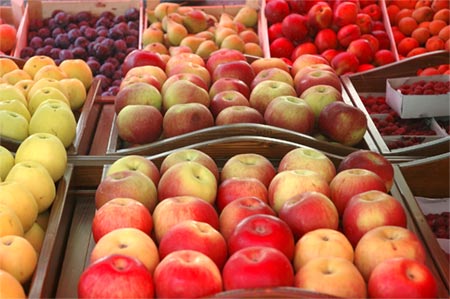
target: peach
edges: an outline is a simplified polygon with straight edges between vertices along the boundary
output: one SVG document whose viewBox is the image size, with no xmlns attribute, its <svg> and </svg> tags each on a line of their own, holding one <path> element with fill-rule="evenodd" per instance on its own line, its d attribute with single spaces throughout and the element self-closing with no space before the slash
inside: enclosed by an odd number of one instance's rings
<svg viewBox="0 0 450 299">
<path fill-rule="evenodd" d="M 16 35 L 17 31 L 15 27 L 11 25 L 7 24 L 0 24 L 0 51 L 7 54 L 13 49 L 16 43 L 17 39 Z"/>
<path fill-rule="evenodd" d="M 419 42 L 415 39 L 411 37 L 407 37 L 400 41 L 400 42 L 397 46 L 398 52 L 400 55 L 405 56 L 413 49 L 419 47 Z"/>
<path fill-rule="evenodd" d="M 409 52 L 408 53 L 406 57 L 412 57 L 418 55 L 423 54 L 428 52 L 426 48 L 422 47 L 418 47 L 413 49 Z"/>
<path fill-rule="evenodd" d="M 431 35 L 435 36 L 438 35 L 440 30 L 446 26 L 447 26 L 447 23 L 445 21 L 439 20 L 434 20 L 430 22 L 429 27 L 429 28 Z"/>
<path fill-rule="evenodd" d="M 399 30 L 404 34 L 407 36 L 411 36 L 411 34 L 418 26 L 418 22 L 411 16 L 407 17 L 405 17 L 399 20 L 398 25 Z"/>
<path fill-rule="evenodd" d="M 427 21 L 419 23 L 418 27 L 422 28 L 426 28 L 429 29 L 429 27 L 430 21 Z"/>
<path fill-rule="evenodd" d="M 448 25 L 450 18 L 450 9 L 448 8 L 443 8 L 435 13 L 433 17 L 433 20 L 442 20 L 446 22 Z"/>
<path fill-rule="evenodd" d="M 433 10 L 434 11 L 436 12 L 442 9 L 446 8 L 450 8 L 450 4 L 448 0 L 432 0 L 431 7 Z"/>
<path fill-rule="evenodd" d="M 397 5 L 393 4 L 389 4 L 386 9 L 389 20 L 392 26 L 393 25 L 394 25 L 397 13 L 398 14 L 400 10 L 400 9 Z"/>
<path fill-rule="evenodd" d="M 416 9 L 422 7 L 426 7 L 424 6 L 430 7 L 431 5 L 431 0 L 418 0 L 415 6 Z"/>
<path fill-rule="evenodd" d="M 412 12 L 412 16 L 418 23 L 426 21 L 430 21 L 433 20 L 434 13 L 430 6 L 424 6 L 422 7 L 417 8 Z"/>
<path fill-rule="evenodd" d="M 429 52 L 434 51 L 443 50 L 445 47 L 445 42 L 437 36 L 431 36 L 427 41 L 425 45 L 425 47 Z"/>
<path fill-rule="evenodd" d="M 420 72 L 421 77 L 422 76 L 438 75 L 440 74 L 438 70 L 434 67 L 428 67 L 424 69 Z"/>
<path fill-rule="evenodd" d="M 394 22 L 390 24 L 393 25 L 398 25 L 399 21 L 405 17 L 411 17 L 412 15 L 413 10 L 412 9 L 402 8 L 404 9 L 400 9 L 400 11 L 395 15 Z"/>
<path fill-rule="evenodd" d="M 398 27 L 393 26 L 395 27 L 392 27 L 392 30 L 393 38 L 395 42 L 395 44 L 397 44 L 403 39 L 407 36 L 401 32 L 398 28 Z"/>
<path fill-rule="evenodd" d="M 392 0 L 391 2 L 399 6 L 401 9 L 406 8 L 410 9 L 414 9 L 418 0 Z"/>
<path fill-rule="evenodd" d="M 438 36 L 440 38 L 444 41 L 448 41 L 450 36 L 450 25 L 448 25 L 444 27 L 439 31 Z"/>
<path fill-rule="evenodd" d="M 419 27 L 412 32 L 411 37 L 415 39 L 419 42 L 420 45 L 424 45 L 428 39 L 431 35 L 430 31 L 427 28 Z"/>
</svg>

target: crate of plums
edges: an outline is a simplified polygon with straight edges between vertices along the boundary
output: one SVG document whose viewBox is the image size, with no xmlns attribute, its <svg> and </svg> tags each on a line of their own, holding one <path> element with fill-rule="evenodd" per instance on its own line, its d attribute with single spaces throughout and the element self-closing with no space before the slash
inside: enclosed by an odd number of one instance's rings
<svg viewBox="0 0 450 299">
<path fill-rule="evenodd" d="M 112 95 L 116 93 L 122 79 L 121 64 L 128 53 L 135 49 L 139 48 L 142 28 L 144 4 L 142 0 L 135 0 L 121 1 L 117 0 L 77 1 L 51 1 L 29 0 L 25 8 L 24 16 L 18 30 L 19 39 L 13 56 L 25 59 L 38 55 L 50 56 L 58 64 L 62 61 L 69 59 L 82 59 L 88 63 L 95 77 L 101 81 L 101 87 L 104 92 Z"/>
</svg>

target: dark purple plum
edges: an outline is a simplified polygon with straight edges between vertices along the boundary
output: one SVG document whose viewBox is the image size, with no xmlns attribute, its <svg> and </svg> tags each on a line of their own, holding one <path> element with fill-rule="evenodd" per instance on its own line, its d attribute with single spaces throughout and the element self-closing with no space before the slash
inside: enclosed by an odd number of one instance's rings
<svg viewBox="0 0 450 299">
<path fill-rule="evenodd" d="M 50 57 L 55 60 L 55 59 L 59 59 L 61 50 L 60 48 L 52 48 L 50 51 Z"/>
<path fill-rule="evenodd" d="M 98 36 L 97 31 L 93 28 L 89 27 L 84 30 L 84 36 L 90 41 L 94 41 Z"/>
<path fill-rule="evenodd" d="M 56 27 L 58 28 L 53 29 L 52 33 L 52 37 L 56 39 L 56 37 L 60 35 L 65 33 L 65 30 L 62 28 Z"/>
<path fill-rule="evenodd" d="M 71 43 L 69 37 L 67 33 L 63 33 L 55 37 L 55 46 L 60 48 L 65 49 L 69 48 L 69 47 Z"/>
<path fill-rule="evenodd" d="M 100 69 L 101 65 L 96 59 L 91 59 L 87 61 L 87 63 L 91 70 L 94 75 L 96 75 L 100 73 Z"/>
<path fill-rule="evenodd" d="M 20 52 L 20 57 L 24 59 L 26 59 L 30 58 L 30 57 L 35 55 L 35 50 L 32 48 L 28 46 L 22 48 Z"/>
<path fill-rule="evenodd" d="M 87 11 L 82 11 L 75 14 L 75 18 L 78 23 L 81 23 L 83 21 L 89 21 L 92 17 L 92 16 L 91 12 Z"/>
<path fill-rule="evenodd" d="M 112 78 L 113 74 L 114 75 L 116 67 L 110 62 L 105 62 L 101 65 L 100 69 L 100 73 L 104 75 L 109 78 Z"/>
<path fill-rule="evenodd" d="M 59 58 L 62 60 L 65 60 L 74 59 L 74 57 L 72 51 L 68 49 L 62 49 L 59 54 Z"/>
<path fill-rule="evenodd" d="M 44 43 L 44 45 L 48 45 L 55 46 L 55 42 L 54 38 L 50 37 L 46 37 L 48 38 L 45 38 Z"/>
<path fill-rule="evenodd" d="M 89 41 L 86 37 L 82 36 L 81 36 L 77 38 L 76 39 L 74 42 L 74 46 L 77 47 L 81 47 L 85 49 L 86 49 L 89 43 Z"/>
<path fill-rule="evenodd" d="M 73 56 L 75 59 L 79 59 L 86 60 L 87 56 L 87 53 L 85 48 L 83 47 L 81 47 L 77 46 L 79 47 L 74 47 L 71 49 Z"/>
<path fill-rule="evenodd" d="M 67 34 L 68 34 L 69 39 L 71 43 L 74 43 L 77 38 L 80 37 L 81 37 L 82 33 L 81 32 L 78 28 L 74 28 L 74 29 L 69 30 Z"/>
<path fill-rule="evenodd" d="M 38 36 L 33 36 L 35 37 L 32 37 L 28 45 L 34 49 L 38 49 L 43 47 L 44 45 L 43 39 L 42 38 Z"/>
<path fill-rule="evenodd" d="M 38 30 L 38 36 L 42 38 L 43 39 L 44 39 L 51 36 L 51 33 L 48 27 L 43 27 Z"/>
<path fill-rule="evenodd" d="M 129 9 L 125 11 L 124 15 L 126 20 L 129 21 L 134 21 L 139 20 L 139 10 L 135 8 L 129 8 Z"/>
<path fill-rule="evenodd" d="M 62 27 L 64 27 L 68 25 L 70 21 L 69 16 L 66 12 L 62 11 L 58 12 L 53 16 L 54 21 L 55 19 L 56 24 Z"/>
</svg>

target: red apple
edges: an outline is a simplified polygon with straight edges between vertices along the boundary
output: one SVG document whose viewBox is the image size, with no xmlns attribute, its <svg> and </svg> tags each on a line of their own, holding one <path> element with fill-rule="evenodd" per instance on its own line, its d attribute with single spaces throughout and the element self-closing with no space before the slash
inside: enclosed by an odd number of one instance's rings
<svg viewBox="0 0 450 299">
<path fill-rule="evenodd" d="M 219 216 L 219 221 L 220 231 L 224 238 L 228 240 L 233 231 L 240 221 L 247 217 L 251 215 L 259 214 L 263 214 L 276 216 L 276 215 L 272 208 L 265 202 L 258 198 L 254 196 L 245 196 L 237 198 L 224 207 Z"/>
<path fill-rule="evenodd" d="M 264 124 L 264 117 L 259 111 L 252 107 L 245 105 L 237 105 L 233 106 L 227 107 L 218 113 L 215 121 L 215 125 L 218 126 L 230 124 L 243 123 L 251 123 Z"/>
<path fill-rule="evenodd" d="M 82 272 L 77 285 L 77 293 L 79 298 L 154 298 L 154 287 L 152 274 L 138 259 L 125 255 L 115 254 L 106 257 L 89 266 Z"/>
<path fill-rule="evenodd" d="M 380 6 L 376 3 L 372 3 L 362 7 L 361 12 L 369 15 L 373 21 L 382 21 L 382 14 L 383 14 Z"/>
<path fill-rule="evenodd" d="M 393 225 L 406 227 L 407 223 L 407 219 L 405 211 L 401 203 L 394 197 L 384 192 L 376 190 L 372 190 L 360 193 L 359 193 L 350 198 L 346 205 L 342 218 L 342 226 L 345 234 L 354 247 L 363 235 L 372 228 L 385 225 Z"/>
<path fill-rule="evenodd" d="M 264 115 L 266 109 L 269 103 L 275 98 L 279 96 L 298 96 L 294 88 L 291 84 L 285 82 L 273 80 L 264 80 L 257 84 L 252 90 L 249 99 L 250 106 L 254 108 Z"/>
<path fill-rule="evenodd" d="M 299 70 L 303 69 L 304 67 L 316 64 L 329 64 L 329 63 L 325 58 L 318 54 L 304 54 L 306 55 L 299 56 L 293 63 L 291 69 L 291 73 L 294 78 L 295 76 Z"/>
<path fill-rule="evenodd" d="M 277 67 L 270 67 L 272 68 L 267 68 L 260 71 L 255 76 L 252 82 L 250 87 L 252 89 L 261 82 L 263 81 L 270 80 L 279 81 L 287 83 L 293 86 L 293 79 L 289 71 L 284 70 Z"/>
<path fill-rule="evenodd" d="M 176 104 L 170 107 L 165 113 L 163 119 L 163 134 L 165 138 L 173 137 L 203 129 L 214 126 L 214 119 L 212 113 L 205 105 L 198 103 L 185 103 L 183 104 Z"/>
<path fill-rule="evenodd" d="M 334 203 L 340 215 L 343 215 L 345 209 L 347 204 L 353 196 L 357 195 L 357 194 L 372 190 L 377 190 L 382 192 L 386 192 L 386 188 L 384 183 L 378 175 L 369 170 L 356 168 L 352 168 L 337 173 L 337 174 L 330 183 L 331 196 L 330 197 Z"/>
<path fill-rule="evenodd" d="M 335 31 L 329 28 L 324 28 L 324 29 L 319 30 L 314 39 L 314 44 L 316 45 L 318 53 L 322 53 L 327 50 L 330 49 L 337 49 L 338 45 L 338 40 L 337 35 Z"/>
<path fill-rule="evenodd" d="M 322 152 L 313 148 L 301 147 L 290 150 L 284 155 L 280 161 L 278 167 L 278 171 L 279 173 L 286 170 L 305 169 L 317 172 L 320 175 L 324 178 L 327 183 L 329 184 L 336 174 L 336 169 L 334 164 L 332 160 L 326 155 Z"/>
<path fill-rule="evenodd" d="M 269 25 L 280 22 L 287 16 L 288 16 L 290 12 L 290 8 L 286 0 L 270 0 L 272 1 L 267 1 L 267 2 L 264 9 L 264 15 L 266 18 Z"/>
<path fill-rule="evenodd" d="M 160 91 L 156 87 L 144 82 L 137 82 L 124 87 L 117 93 L 117 94 L 114 100 L 114 108 L 116 113 L 119 113 L 125 106 L 132 105 L 147 105 L 155 107 L 157 110 L 161 110 L 162 104 L 162 97 Z"/>
<path fill-rule="evenodd" d="M 396 60 L 395 56 L 392 51 L 391 51 L 387 49 L 381 49 L 377 51 L 376 51 L 374 55 L 374 57 L 373 64 L 376 66 L 380 66 L 395 62 Z"/>
<path fill-rule="evenodd" d="M 256 75 L 263 70 L 271 68 L 278 68 L 288 72 L 290 72 L 290 66 L 286 61 L 286 60 L 282 58 L 272 57 L 265 57 L 263 58 L 259 58 L 251 62 L 251 65 L 254 70 L 255 74 Z"/>
<path fill-rule="evenodd" d="M 291 62 L 296 60 L 299 56 L 306 54 L 318 54 L 318 50 L 316 44 L 315 46 L 314 42 L 310 41 L 311 42 L 305 42 L 300 44 L 295 47 L 292 53 L 290 58 Z"/>
<path fill-rule="evenodd" d="M 92 223 L 92 230 L 94 241 L 97 242 L 102 236 L 115 229 L 125 227 L 134 227 L 150 235 L 153 227 L 152 217 L 149 210 L 141 203 L 136 200 L 129 198 L 124 198 L 118 197 L 106 202 L 103 206 L 96 210 Z"/>
<path fill-rule="evenodd" d="M 158 109 L 150 105 L 127 105 L 117 114 L 116 123 L 118 136 L 124 141 L 133 144 L 145 144 L 153 142 L 159 139 L 162 133 L 163 127 L 163 115 Z"/>
<path fill-rule="evenodd" d="M 158 198 L 160 202 L 167 198 L 178 196 L 194 196 L 202 199 L 211 204 L 214 204 L 217 191 L 217 181 L 215 175 L 205 166 L 197 162 L 191 161 L 183 161 L 173 165 L 162 174 L 158 186 Z"/>
<path fill-rule="evenodd" d="M 176 164 L 180 162 L 185 162 L 187 161 L 196 162 L 208 168 L 215 176 L 217 181 L 219 180 L 219 171 L 218 167 L 216 163 L 212 157 L 200 150 L 192 148 L 181 148 L 166 156 L 161 163 L 160 168 L 160 174 L 162 175 L 171 167 Z"/>
<path fill-rule="evenodd" d="M 240 178 L 255 178 L 262 182 L 267 188 L 268 186 L 275 175 L 276 174 L 276 170 L 272 163 L 269 159 L 262 155 L 255 153 L 243 153 L 234 155 L 228 159 L 225 163 L 222 168 L 221 174 L 221 182 L 233 177 Z"/>
<path fill-rule="evenodd" d="M 200 198 L 192 196 L 178 196 L 174 197 L 168 198 L 158 203 L 152 215 L 153 216 L 154 230 L 156 240 L 159 243 L 167 231 L 175 225 L 186 220 L 194 220 L 208 223 L 215 229 L 219 229 L 219 216 L 212 205 Z"/>
<path fill-rule="evenodd" d="M 338 101 L 343 101 L 342 94 L 339 90 L 332 86 L 325 84 L 318 84 L 308 88 L 301 93 L 299 97 L 306 101 L 313 111 L 315 116 L 315 122 L 317 126 L 317 124 L 320 114 L 324 107 L 333 102 Z"/>
<path fill-rule="evenodd" d="M 338 53 L 331 61 L 331 65 L 335 70 L 337 75 L 341 75 L 355 73 L 359 66 L 359 61 L 357 57 L 353 52 L 346 51 Z"/>
<path fill-rule="evenodd" d="M 267 107 L 264 115 L 264 119 L 266 124 L 290 130 L 304 134 L 311 134 L 314 128 L 315 122 L 315 117 L 314 112 L 307 102 L 300 98 L 292 96 L 279 96 L 272 100 Z"/>
<path fill-rule="evenodd" d="M 281 21 L 277 23 L 272 23 L 268 28 L 268 33 L 269 43 L 280 37 L 283 37 L 282 29 L 282 25 Z"/>
<path fill-rule="evenodd" d="M 347 49 L 347 52 L 351 52 L 352 53 L 357 57 L 359 64 L 366 64 L 371 63 L 374 57 L 374 53 L 370 44 L 366 39 L 361 38 L 350 42 L 350 43 Z"/>
<path fill-rule="evenodd" d="M 303 289 L 342 298 L 367 298 L 366 284 L 361 274 L 352 262 L 344 258 L 331 256 L 326 256 L 322 257 L 318 257 L 308 262 L 296 272 L 294 286 Z"/>
<path fill-rule="evenodd" d="M 283 36 L 281 36 L 272 41 L 269 46 L 271 57 L 286 58 L 291 58 L 293 52 L 295 47 L 291 40 Z"/>
<path fill-rule="evenodd" d="M 378 39 L 379 43 L 379 49 L 385 49 L 390 50 L 390 45 L 391 45 L 389 36 L 385 30 L 373 30 L 372 33 L 372 35 L 376 37 Z"/>
<path fill-rule="evenodd" d="M 342 89 L 341 82 L 339 77 L 337 73 L 323 69 L 317 69 L 309 72 L 299 72 L 295 75 L 294 80 L 294 86 L 297 94 L 301 95 L 304 91 L 313 86 L 318 85 L 327 85 L 332 86 L 339 91 L 343 90 Z"/>
<path fill-rule="evenodd" d="M 328 64 L 331 63 L 332 59 L 339 53 L 341 52 L 341 50 L 333 49 L 328 49 L 324 51 L 320 54 L 320 55 L 326 60 Z"/>
<path fill-rule="evenodd" d="M 202 104 L 207 107 L 209 107 L 210 99 L 208 91 L 204 89 L 195 83 L 187 79 L 181 79 L 172 82 L 166 86 L 162 99 L 162 110 L 165 114 L 169 108 L 177 104 L 196 103 Z"/>
<path fill-rule="evenodd" d="M 204 79 L 197 74 L 191 73 L 177 73 L 173 75 L 172 75 L 165 80 L 161 88 L 161 93 L 164 97 L 164 95 L 167 89 L 170 85 L 176 81 L 181 80 L 187 80 L 208 91 L 208 87 Z"/>
<path fill-rule="evenodd" d="M 158 168 L 155 163 L 151 160 L 143 156 L 135 154 L 130 154 L 122 157 L 113 162 L 108 168 L 106 174 L 107 175 L 124 170 L 137 171 L 142 173 L 151 179 L 156 187 L 158 183 L 160 178 L 160 173 Z"/>
<path fill-rule="evenodd" d="M 112 199 L 119 197 L 125 197 L 134 199 L 145 205 L 150 212 L 152 212 L 157 202 L 157 190 L 155 185 L 150 178 L 140 172 L 128 170 L 124 170 L 107 175 L 98 185 L 95 192 L 95 203 L 96 209 L 98 209 Z"/>
<path fill-rule="evenodd" d="M 245 289 L 258 288 L 264 288 L 289 287 L 293 285 L 294 279 L 294 272 L 291 264 L 288 258 L 279 250 L 265 246 L 253 246 L 240 249 L 230 256 L 225 265 L 222 273 L 224 286 L 225 290 Z"/>
<path fill-rule="evenodd" d="M 231 78 L 225 77 L 219 79 L 212 84 L 209 90 L 209 94 L 211 99 L 218 93 L 224 91 L 234 90 L 240 92 L 247 99 L 249 98 L 250 94 L 250 87 L 244 82 L 243 81 L 236 78 Z"/>
<path fill-rule="evenodd" d="M 353 23 L 344 26 L 340 28 L 337 32 L 337 38 L 339 43 L 343 48 L 347 48 L 351 41 L 355 40 L 361 37 L 361 31 L 358 25 L 357 25 Z"/>
<path fill-rule="evenodd" d="M 208 58 L 206 62 L 206 67 L 210 73 L 212 75 L 215 69 L 218 65 L 226 62 L 242 60 L 242 61 L 246 61 L 246 58 L 243 53 L 237 50 L 233 49 L 222 48 L 213 52 Z"/>
<path fill-rule="evenodd" d="M 430 269 L 424 264 L 413 259 L 399 257 L 385 260 L 375 267 L 370 276 L 368 283 L 368 293 L 369 297 L 374 298 L 438 298 L 438 292 L 436 279 Z"/>
<path fill-rule="evenodd" d="M 339 225 L 339 214 L 334 204 L 328 197 L 321 193 L 314 191 L 307 191 L 295 195 L 283 203 L 278 213 L 279 217 L 286 222 L 293 232 L 295 240 L 297 240 L 307 233 L 316 229 L 323 228 L 333 229 L 337 230 Z"/>
<path fill-rule="evenodd" d="M 316 30 L 319 30 L 330 27 L 333 21 L 333 12 L 328 2 L 324 1 L 322 2 L 318 2 L 313 5 L 308 11 L 307 15 L 308 19 L 308 26 Z"/>
<path fill-rule="evenodd" d="M 393 184 L 394 170 L 391 162 L 385 157 L 380 153 L 369 150 L 360 149 L 349 154 L 340 162 L 337 171 L 340 172 L 347 169 L 356 168 L 362 168 L 371 171 L 375 173 L 385 182 L 386 189 L 389 193 Z"/>
<path fill-rule="evenodd" d="M 339 28 L 341 28 L 346 25 L 351 24 L 356 24 L 357 14 L 359 10 L 359 9 L 358 5 L 354 2 L 350 1 L 342 1 L 335 6 L 333 10 L 333 24 Z"/>
<path fill-rule="evenodd" d="M 155 293 L 157 298 L 195 298 L 211 296 L 222 291 L 222 279 L 220 271 L 212 260 L 207 256 L 200 252 L 192 250 L 179 250 L 168 254 L 158 265 L 154 272 Z"/>
<path fill-rule="evenodd" d="M 283 35 L 295 44 L 302 43 L 308 35 L 307 17 L 303 15 L 296 13 L 291 13 L 282 20 L 282 29 Z"/>
<path fill-rule="evenodd" d="M 285 202 L 294 196 L 301 193 L 309 191 L 316 191 L 330 197 L 330 188 L 327 182 L 321 175 L 314 171 L 305 169 L 297 169 L 293 170 L 286 170 L 278 173 L 272 180 L 268 188 L 269 196 L 269 205 L 278 213 Z"/>
<path fill-rule="evenodd" d="M 118 228 L 109 232 L 99 239 L 92 249 L 89 260 L 90 265 L 103 258 L 113 254 L 121 254 L 136 258 L 143 263 L 148 270 L 153 274 L 155 268 L 160 260 L 158 250 L 154 241 L 149 235 L 138 229 L 129 227 Z"/>
<path fill-rule="evenodd" d="M 130 69 L 139 66 L 143 66 L 147 65 L 156 66 L 165 71 L 165 62 L 158 53 L 141 49 L 137 49 L 130 52 L 125 58 L 122 64 L 122 72 L 124 77 Z"/>
<path fill-rule="evenodd" d="M 282 220 L 276 216 L 264 214 L 257 214 L 253 215 L 250 215 L 239 222 L 227 240 L 228 248 L 230 256 L 239 250 L 243 248 L 254 246 L 266 246 L 280 250 L 290 261 L 293 259 L 295 243 L 294 241 L 294 237 L 288 225 Z"/>
<path fill-rule="evenodd" d="M 363 236 L 355 247 L 355 253 L 354 262 L 366 281 L 368 281 L 373 270 L 377 265 L 386 260 L 397 257 L 411 258 L 424 264 L 426 257 L 426 253 L 423 245 L 416 234 L 410 230 L 406 228 L 398 226 L 387 226 L 380 226 L 372 229 L 363 235 Z"/>
<path fill-rule="evenodd" d="M 365 114 L 360 109 L 340 101 L 335 101 L 324 107 L 319 116 L 318 124 L 320 132 L 333 140 L 338 142 L 344 145 L 351 146 L 358 144 L 363 138 L 367 130 L 367 119 Z"/>
<path fill-rule="evenodd" d="M 305 234 L 296 242 L 294 260 L 294 269 L 296 272 L 307 263 L 315 258 L 322 257 L 331 256 L 344 258 L 353 263 L 354 253 L 352 246 L 344 234 L 338 230 L 326 228 L 312 230 Z"/>
<path fill-rule="evenodd" d="M 194 220 L 185 220 L 171 227 L 162 238 L 159 244 L 159 252 L 161 260 L 173 251 L 189 249 L 198 251 L 203 253 L 213 260 L 217 267 L 221 270 L 226 261 L 228 256 L 227 249 L 227 245 L 226 241 L 220 232 L 207 223 Z"/>
<path fill-rule="evenodd" d="M 221 78 L 227 77 L 230 78 L 236 78 L 244 82 L 249 87 L 255 75 L 254 71 L 250 64 L 246 61 L 242 60 L 237 60 L 235 61 L 224 62 L 216 66 L 212 74 L 212 81 L 214 82 Z"/>
<path fill-rule="evenodd" d="M 268 194 L 267 187 L 259 180 L 255 178 L 247 177 L 231 177 L 224 180 L 219 184 L 217 192 L 216 201 L 217 208 L 220 213 L 224 208 L 226 206 L 233 201 L 242 197 L 254 197 L 258 198 L 264 202 L 268 204 Z"/>
<path fill-rule="evenodd" d="M 249 102 L 247 98 L 239 92 L 235 90 L 228 90 L 217 93 L 211 100 L 210 105 L 210 109 L 214 117 L 215 117 L 223 110 L 228 107 L 233 106 L 249 106 Z"/>
</svg>

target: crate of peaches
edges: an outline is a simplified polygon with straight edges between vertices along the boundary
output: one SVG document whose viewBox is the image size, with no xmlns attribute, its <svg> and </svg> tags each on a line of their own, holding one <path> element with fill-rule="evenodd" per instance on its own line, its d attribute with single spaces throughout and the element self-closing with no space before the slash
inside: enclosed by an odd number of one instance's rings
<svg viewBox="0 0 450 299">
<path fill-rule="evenodd" d="M 405 298 L 402 265 L 424 274 L 427 278 L 423 284 L 408 284 L 411 294 L 425 293 L 427 297 L 442 297 L 448 292 L 433 263 L 432 254 L 422 242 L 395 182 L 393 165 L 379 153 L 364 150 L 356 151 L 344 157 L 333 155 L 293 143 L 271 138 L 237 136 L 229 138 L 220 138 L 148 157 L 137 155 L 117 156 L 106 165 L 97 165 L 104 170 L 102 178 L 86 202 L 84 214 L 74 214 L 74 221 L 74 234 L 70 235 L 58 294 L 62 297 L 108 297 L 119 292 L 132 298 L 144 293 L 147 298 L 247 297 L 264 291 L 270 297 L 320 298 L 326 296 L 359 298 L 394 297 L 401 293 Z M 117 264 L 129 266 L 126 271 L 102 271 Z M 118 283 L 122 276 L 127 276 L 126 287 Z M 389 292 L 379 285 L 393 285 Z M 130 213 L 133 217 L 116 217 Z M 75 244 L 83 250 L 73 250 Z M 142 187 L 129 188 L 136 183 Z"/>
<path fill-rule="evenodd" d="M 13 0 L 9 6 L 0 6 L 0 55 L 13 55 L 17 40 L 17 31 L 23 16 L 24 10 L 23 2 L 15 0 Z"/>
<path fill-rule="evenodd" d="M 121 65 L 126 55 L 131 51 L 139 48 L 142 28 L 144 6 L 142 1 L 138 0 L 121 1 L 115 0 L 91 1 L 47 1 L 35 0 L 27 3 L 22 21 L 18 31 L 19 37 L 18 43 L 13 56 L 25 59 L 37 55 L 44 55 L 53 58 L 58 66 L 62 60 L 73 59 L 81 59 L 87 62 L 95 78 L 100 79 L 102 90 L 105 94 L 112 95 L 116 93 L 122 79 Z"/>
<path fill-rule="evenodd" d="M 393 153 L 400 154 L 427 156 L 448 152 L 448 109 L 448 69 L 450 65 L 448 51 L 437 51 L 408 58 L 384 68 L 367 72 L 363 75 L 356 74 L 341 77 L 343 82 L 355 105 L 367 113 L 369 130 L 382 153 L 389 154 Z M 432 95 L 423 95 L 426 82 L 436 83 L 438 88 L 432 88 L 433 93 L 441 93 Z M 394 89 L 388 87 L 388 83 L 397 80 L 402 80 Z M 415 78 L 414 86 L 404 82 L 405 78 Z M 433 102 L 434 97 L 441 98 L 440 106 Z M 412 109 L 409 115 L 405 115 L 405 105 Z M 410 95 L 419 91 L 422 95 Z M 410 98 L 415 98 L 415 102 L 408 102 Z M 437 110 L 437 106 L 442 108 Z M 434 78 L 438 78 L 437 82 Z"/>
</svg>

